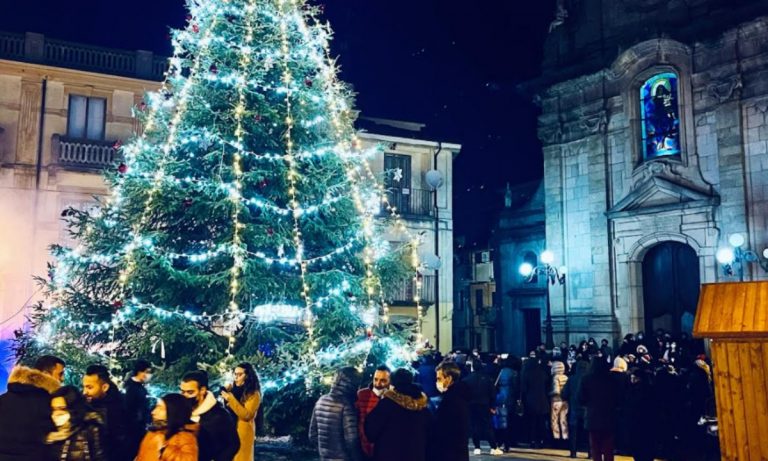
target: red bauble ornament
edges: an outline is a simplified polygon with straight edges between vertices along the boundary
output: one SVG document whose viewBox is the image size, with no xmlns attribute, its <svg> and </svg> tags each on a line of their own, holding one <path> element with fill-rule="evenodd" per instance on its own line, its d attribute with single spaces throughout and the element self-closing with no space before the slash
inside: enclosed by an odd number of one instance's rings
<svg viewBox="0 0 768 461">
<path fill-rule="evenodd" d="M 267 230 L 267 234 L 270 236 L 273 236 L 274 235 L 274 231 L 273 228 L 268 228 Z"/>
<path fill-rule="evenodd" d="M 122 144 L 121 140 L 117 140 L 113 146 L 114 149 L 120 149 L 122 145 Z"/>
<path fill-rule="evenodd" d="M 253 116 L 255 122 L 260 122 L 262 120 L 262 116 L 259 114 L 257 114 Z"/>
<path fill-rule="evenodd" d="M 120 163 L 117 169 L 118 173 L 123 174 L 125 174 L 128 170 L 128 166 L 124 163 Z"/>
<path fill-rule="evenodd" d="M 371 329 L 367 330 L 366 334 L 369 339 L 373 337 L 373 333 Z"/>
<path fill-rule="evenodd" d="M 263 189 L 268 186 L 268 181 L 265 179 L 263 179 L 263 180 L 259 182 L 259 186 L 262 190 Z"/>
<path fill-rule="evenodd" d="M 307 77 L 304 82 L 307 87 L 311 88 L 313 85 L 313 80 L 311 78 Z"/>
<path fill-rule="evenodd" d="M 188 22 L 192 20 L 192 15 L 188 15 L 187 14 L 186 19 Z"/>
<path fill-rule="evenodd" d="M 193 24 L 192 27 L 193 32 L 195 33 L 199 33 L 199 26 L 197 24 Z"/>
<path fill-rule="evenodd" d="M 122 300 L 117 300 L 112 303 L 112 307 L 116 309 L 119 309 L 123 307 L 123 303 Z"/>
<path fill-rule="evenodd" d="M 139 109 L 140 111 L 144 111 L 145 110 L 147 106 L 146 102 L 142 101 L 139 105 Z"/>
<path fill-rule="evenodd" d="M 211 64 L 211 65 L 209 68 L 209 72 L 213 74 L 217 74 L 218 73 L 218 69 L 216 65 L 217 64 Z"/>
</svg>

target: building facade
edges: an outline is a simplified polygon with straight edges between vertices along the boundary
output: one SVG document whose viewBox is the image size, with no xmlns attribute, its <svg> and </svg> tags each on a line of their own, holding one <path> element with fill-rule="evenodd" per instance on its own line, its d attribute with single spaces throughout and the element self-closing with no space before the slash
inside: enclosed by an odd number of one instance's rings
<svg viewBox="0 0 768 461">
<path fill-rule="evenodd" d="M 132 111 L 140 104 L 145 93 L 159 89 L 167 60 L 144 51 L 128 52 L 52 40 L 39 34 L 23 35 L 0 33 L 0 192 L 0 216 L 6 225 L 0 227 L 0 351 L 6 353 L 14 331 L 25 324 L 26 307 L 40 298 L 40 290 L 33 277 L 47 274 L 48 246 L 54 243 L 73 244 L 62 218 L 62 211 L 71 206 L 83 209 L 97 206 L 97 198 L 108 193 L 102 177 L 104 168 L 114 168 L 119 162 L 117 145 L 140 130 Z M 385 147 L 370 163 L 375 173 L 401 168 L 402 179 L 386 184 L 411 233 L 423 233 L 421 254 L 437 254 L 448 261 L 452 259 L 452 161 L 461 148 L 457 145 L 361 133 L 362 142 L 369 145 L 380 143 Z M 425 317 L 423 327 L 425 339 L 436 345 L 436 331 L 440 333 L 440 349 L 451 348 L 452 268 L 448 265 L 438 269 L 439 283 L 434 270 L 422 272 Z M 394 288 L 388 296 L 393 303 L 393 315 L 416 317 L 412 284 Z M 435 167 L 435 159 L 445 181 L 436 193 L 427 190 L 423 174 Z M 435 298 L 439 298 L 441 328 L 436 328 L 437 316 L 433 315 Z M 439 248 L 434 249 L 436 228 Z M 404 237 L 394 235 L 388 238 L 394 241 Z"/>
<path fill-rule="evenodd" d="M 542 77 L 521 87 L 540 102 L 539 132 L 544 154 L 544 192 L 547 246 L 558 257 L 554 264 L 567 267 L 568 276 L 565 287 L 549 286 L 556 342 L 564 338 L 573 342 L 586 336 L 616 337 L 631 332 L 661 328 L 675 332 L 690 332 L 695 314 L 700 283 L 730 280 L 763 280 L 767 278 L 764 250 L 768 244 L 768 5 L 764 2 L 711 0 L 560 1 L 546 44 Z"/>
<path fill-rule="evenodd" d="M 490 352 L 498 351 L 497 340 L 499 332 L 499 315 L 501 311 L 501 303 L 495 277 L 495 267 L 496 251 L 490 247 L 481 249 L 476 248 L 459 251 L 454 258 L 454 296 L 453 335 L 454 349 L 471 350 L 477 349 L 481 351 Z"/>
</svg>

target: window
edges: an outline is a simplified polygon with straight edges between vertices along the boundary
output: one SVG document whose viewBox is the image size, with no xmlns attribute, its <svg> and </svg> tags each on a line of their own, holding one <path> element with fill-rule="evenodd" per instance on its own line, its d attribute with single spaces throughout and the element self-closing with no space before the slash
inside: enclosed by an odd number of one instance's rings
<svg viewBox="0 0 768 461">
<path fill-rule="evenodd" d="M 68 121 L 67 136 L 73 138 L 96 140 L 103 140 L 105 135 L 106 103 L 106 99 L 100 98 L 89 97 L 78 95 L 70 95 L 69 100 Z"/>
<path fill-rule="evenodd" d="M 680 155 L 680 127 L 678 89 L 678 78 L 675 73 L 668 72 L 658 74 L 645 81 L 640 90 L 641 130 L 643 160 L 651 160 L 655 158 Z"/>
</svg>

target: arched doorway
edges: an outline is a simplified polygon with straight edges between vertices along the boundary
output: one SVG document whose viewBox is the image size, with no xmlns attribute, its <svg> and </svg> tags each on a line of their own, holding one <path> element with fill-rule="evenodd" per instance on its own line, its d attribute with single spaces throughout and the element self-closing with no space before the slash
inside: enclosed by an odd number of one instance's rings
<svg viewBox="0 0 768 461">
<path fill-rule="evenodd" d="M 669 241 L 658 244 L 647 251 L 642 263 L 643 279 L 643 307 L 646 332 L 650 333 L 660 328 L 677 335 L 681 333 L 691 333 L 698 301 L 700 287 L 699 260 L 694 249 L 683 243 Z"/>
</svg>

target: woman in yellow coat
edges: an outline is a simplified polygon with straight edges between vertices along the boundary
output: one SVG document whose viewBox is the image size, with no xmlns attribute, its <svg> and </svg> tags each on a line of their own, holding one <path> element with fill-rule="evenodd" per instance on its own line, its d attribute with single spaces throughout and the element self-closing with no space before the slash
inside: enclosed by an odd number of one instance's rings
<svg viewBox="0 0 768 461">
<path fill-rule="evenodd" d="M 233 461 L 253 461 L 256 426 L 255 420 L 257 416 L 261 402 L 261 391 L 258 376 L 250 363 L 241 363 L 234 369 L 234 385 L 229 386 L 221 395 L 225 399 L 228 409 L 237 417 L 237 430 L 240 441 L 240 448 Z"/>
</svg>

